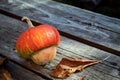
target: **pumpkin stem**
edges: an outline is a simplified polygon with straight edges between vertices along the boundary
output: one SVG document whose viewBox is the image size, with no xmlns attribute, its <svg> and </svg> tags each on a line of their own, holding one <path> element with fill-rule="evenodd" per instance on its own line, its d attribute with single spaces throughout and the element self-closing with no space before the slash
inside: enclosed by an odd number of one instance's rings
<svg viewBox="0 0 120 80">
<path fill-rule="evenodd" d="M 29 18 L 25 17 L 21 17 L 23 18 L 20 20 L 24 21 L 24 19 L 27 23 L 29 27 L 30 28 L 34 27 L 32 23 Z"/>
</svg>

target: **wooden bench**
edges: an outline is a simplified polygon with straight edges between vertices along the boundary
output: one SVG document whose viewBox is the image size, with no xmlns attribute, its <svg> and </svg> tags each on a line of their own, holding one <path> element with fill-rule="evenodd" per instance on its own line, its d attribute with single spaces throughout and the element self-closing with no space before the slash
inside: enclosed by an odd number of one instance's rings
<svg viewBox="0 0 120 80">
<path fill-rule="evenodd" d="M 57 78 L 54 78 L 50 76 L 50 74 L 54 66 L 55 66 L 59 63 L 61 59 L 65 57 L 70 58 L 70 57 L 75 58 L 82 58 L 98 60 L 102 60 L 108 56 L 111 55 L 111 57 L 104 61 L 100 63 L 93 66 L 91 66 L 87 68 L 83 71 L 78 73 L 73 74 L 72 76 L 63 80 L 78 80 L 81 76 L 85 76 L 86 74 L 85 80 L 120 80 L 120 27 L 120 20 L 116 18 L 113 18 L 99 14 L 95 13 L 85 10 L 68 5 L 49 0 L 13 0 L 13 2 L 8 0 L 8 2 L 4 2 L 4 1 L 0 3 L 0 53 L 0 57 L 6 57 L 10 59 L 10 61 L 5 65 L 6 67 L 10 72 L 15 80 L 57 80 Z M 44 65 L 46 66 L 41 66 L 37 65 L 30 61 L 28 61 L 18 56 L 18 55 L 15 48 L 15 44 L 18 37 L 23 31 L 27 29 L 27 24 L 23 22 L 20 19 L 24 16 L 26 16 L 30 18 L 34 24 L 35 25 L 47 23 L 48 24 L 54 25 L 59 31 L 61 35 L 61 42 L 59 46 L 58 47 L 57 55 L 54 61 L 50 64 Z M 58 80 L 62 80 L 64 79 L 60 79 Z"/>
</svg>

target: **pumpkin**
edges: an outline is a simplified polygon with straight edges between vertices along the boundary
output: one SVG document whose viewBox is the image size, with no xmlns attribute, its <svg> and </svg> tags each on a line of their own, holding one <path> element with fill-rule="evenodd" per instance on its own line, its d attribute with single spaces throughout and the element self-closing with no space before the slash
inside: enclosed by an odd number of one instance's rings
<svg viewBox="0 0 120 80">
<path fill-rule="evenodd" d="M 17 40 L 16 44 L 16 48 L 19 55 L 22 57 L 26 59 L 30 59 L 35 63 L 41 65 L 43 65 L 47 63 L 48 62 L 52 61 L 56 56 L 56 51 L 57 47 L 60 42 L 60 35 L 57 29 L 54 27 L 50 25 L 46 24 L 35 26 L 33 26 L 33 25 L 29 18 L 25 17 L 23 17 L 22 20 L 24 20 L 28 23 L 29 29 L 28 29 L 21 33 Z"/>
</svg>

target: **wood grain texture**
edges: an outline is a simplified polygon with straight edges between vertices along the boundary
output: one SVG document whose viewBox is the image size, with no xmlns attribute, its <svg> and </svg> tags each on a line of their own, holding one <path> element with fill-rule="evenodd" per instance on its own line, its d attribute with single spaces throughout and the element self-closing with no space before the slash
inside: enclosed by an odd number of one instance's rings
<svg viewBox="0 0 120 80">
<path fill-rule="evenodd" d="M 14 63 L 10 61 L 9 62 L 5 64 L 5 68 L 10 72 L 14 80 L 47 80 L 34 73 L 21 67 L 18 65 L 17 65 Z"/>
<path fill-rule="evenodd" d="M 61 36 L 61 42 L 59 46 L 58 45 L 58 50 L 56 59 L 50 64 L 48 64 L 44 66 L 39 66 L 34 64 L 33 62 L 29 61 L 26 60 L 18 56 L 17 51 L 16 53 L 15 46 L 16 40 L 19 34 L 23 31 L 27 29 L 27 24 L 24 23 L 15 19 L 2 15 L 0 15 L 1 21 L 0 19 L 0 24 L 3 24 L 0 27 L 0 37 L 1 35 L 0 42 L 0 55 L 6 56 L 7 57 L 11 59 L 11 61 L 12 61 L 31 71 L 43 76 L 45 76 L 49 79 L 55 79 L 48 74 L 50 74 L 53 67 L 64 57 L 81 58 L 93 59 L 97 60 L 101 60 L 110 55 L 112 56 L 106 61 L 105 61 L 101 63 L 90 67 L 84 70 L 83 72 L 74 74 L 74 75 L 64 80 L 75 80 L 82 76 L 87 75 L 86 79 L 91 80 L 110 80 L 119 80 L 120 78 L 120 74 L 119 76 L 120 70 L 119 72 L 120 64 L 120 59 L 119 57 L 104 51 L 97 49 L 93 47 L 88 46 L 84 44 L 71 39 L 67 38 L 63 36 Z M 110 64 L 113 63 L 117 65 Z"/>
<path fill-rule="evenodd" d="M 120 20 L 115 18 L 113 18 L 98 14 L 88 11 L 76 8 L 77 7 L 72 7 L 68 5 L 61 4 L 50 0 L 28 0 L 15 0 L 13 3 L 9 4 L 10 3 L 2 5 L 1 4 L 0 9 L 1 9 L 9 12 L 20 16 L 27 16 L 33 20 L 40 23 L 45 23 L 53 25 L 59 29 L 57 30 L 59 30 L 66 33 L 76 36 L 76 37 L 85 39 L 93 43 L 96 43 L 114 50 L 118 51 L 119 52 L 115 54 L 119 54 L 120 52 Z M 105 48 L 100 47 L 103 49 Z M 111 52 L 115 53 L 114 51 Z"/>
<path fill-rule="evenodd" d="M 36 73 L 30 72 L 30 71 L 25 69 L 18 65 L 10 61 L 9 61 L 5 63 L 4 62 L 4 67 L 7 71 L 8 69 L 8 71 L 11 75 L 13 79 L 14 80 L 47 80 L 43 78 L 35 74 Z M 1 75 L 2 71 L 1 73 L 2 67 L 0 67 L 0 80 L 3 80 L 1 79 Z M 2 58 L 1 55 L 0 58 Z"/>
</svg>

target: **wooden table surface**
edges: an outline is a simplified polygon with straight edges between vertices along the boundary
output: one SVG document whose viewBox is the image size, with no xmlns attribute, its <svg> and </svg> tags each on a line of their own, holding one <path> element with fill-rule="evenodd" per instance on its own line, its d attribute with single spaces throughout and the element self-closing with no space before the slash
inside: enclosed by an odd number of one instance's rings
<svg viewBox="0 0 120 80">
<path fill-rule="evenodd" d="M 49 0 L 5 0 L 7 1 L 2 0 L 0 3 L 0 53 L 0 57 L 6 57 L 10 59 L 10 61 L 5 65 L 6 67 L 10 72 L 15 80 L 64 80 L 51 77 L 50 74 L 54 66 L 55 66 L 59 63 L 61 59 L 65 57 L 68 58 L 81 58 L 98 60 L 102 60 L 108 56 L 111 56 L 108 59 L 98 64 L 89 67 L 84 70 L 84 71 L 77 73 L 74 74 L 68 78 L 64 79 L 65 80 L 77 80 L 81 77 L 86 75 L 85 80 L 120 80 L 120 19 L 110 17 L 99 14 L 82 9 L 78 8 L 68 5 L 53 1 Z M 24 21 L 23 23 L 20 19 L 24 16 L 25 16 L 29 17 L 32 21 L 34 25 L 43 24 L 45 23 L 50 24 L 56 27 L 59 31 L 61 36 L 61 40 L 60 44 L 57 49 L 57 55 L 55 59 L 51 63 L 44 66 L 40 66 L 35 64 L 31 61 L 26 60 L 18 56 L 18 55 L 15 48 L 16 41 L 18 37 L 23 31 L 27 29 L 27 25 Z"/>
</svg>

